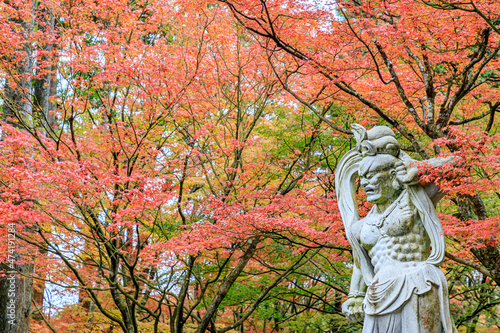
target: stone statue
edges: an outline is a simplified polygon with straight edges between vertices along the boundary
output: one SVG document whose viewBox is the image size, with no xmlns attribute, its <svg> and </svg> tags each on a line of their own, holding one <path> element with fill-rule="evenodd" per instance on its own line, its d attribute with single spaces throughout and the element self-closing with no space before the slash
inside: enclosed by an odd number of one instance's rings
<svg viewBox="0 0 500 333">
<path fill-rule="evenodd" d="M 418 170 L 409 156 L 401 150 L 392 129 L 384 126 L 378 126 L 368 130 L 354 123 L 353 129 L 357 143 L 356 148 L 349 151 L 340 161 L 336 171 L 336 188 L 339 207 L 348 239 L 353 249 L 354 266 L 348 298 L 341 308 L 349 321 L 363 322 L 363 333 L 457 333 L 450 314 L 446 279 L 439 267 L 444 257 L 445 245 L 442 227 L 434 206 L 442 196 L 435 185 L 422 186 L 418 181 Z M 358 177 L 370 203 L 375 204 L 366 217 L 359 219 L 355 193 Z M 447 162 L 441 158 L 425 161 L 437 165 Z"/>
</svg>

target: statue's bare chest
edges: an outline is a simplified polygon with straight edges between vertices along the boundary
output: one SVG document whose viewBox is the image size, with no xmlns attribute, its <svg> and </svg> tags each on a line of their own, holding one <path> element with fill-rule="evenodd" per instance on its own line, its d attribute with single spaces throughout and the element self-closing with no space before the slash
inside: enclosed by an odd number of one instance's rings
<svg viewBox="0 0 500 333">
<path fill-rule="evenodd" d="M 417 213 L 407 205 L 399 205 L 386 215 L 370 213 L 365 219 L 360 221 L 359 230 L 359 238 L 362 245 L 368 252 L 376 273 L 388 260 L 400 262 L 413 262 L 425 260 L 429 252 L 429 244 L 428 237 Z"/>
<path fill-rule="evenodd" d="M 398 205 L 388 214 L 378 214 L 370 213 L 365 219 L 361 220 L 360 233 L 360 240 L 364 248 L 371 250 L 378 242 L 381 237 L 399 237 L 409 234 L 413 230 L 417 220 L 416 214 L 408 207 Z"/>
</svg>

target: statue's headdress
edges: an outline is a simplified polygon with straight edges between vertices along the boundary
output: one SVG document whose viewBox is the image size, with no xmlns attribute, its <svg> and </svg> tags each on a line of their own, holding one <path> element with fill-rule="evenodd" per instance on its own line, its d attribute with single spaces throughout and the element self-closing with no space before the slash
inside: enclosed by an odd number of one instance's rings
<svg viewBox="0 0 500 333">
<path fill-rule="evenodd" d="M 362 126 L 358 124 L 353 124 L 352 127 L 355 138 L 357 142 L 356 149 L 362 156 L 372 156 L 378 154 L 388 154 L 398 158 L 400 154 L 400 148 L 393 131 L 389 127 L 383 126 L 376 126 L 369 130 L 367 130 Z"/>
</svg>

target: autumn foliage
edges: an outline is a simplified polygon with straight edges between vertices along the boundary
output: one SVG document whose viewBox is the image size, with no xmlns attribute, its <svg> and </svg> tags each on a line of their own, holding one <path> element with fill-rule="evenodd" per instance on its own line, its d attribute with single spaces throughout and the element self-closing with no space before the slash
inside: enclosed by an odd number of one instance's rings
<svg viewBox="0 0 500 333">
<path fill-rule="evenodd" d="M 497 126 L 500 35 L 498 26 L 500 9 L 496 1 L 475 1 L 473 6 L 452 1 L 338 1 L 336 6 L 309 1 L 79 0 L 4 1 L 0 1 L 0 68 L 3 121 L 0 148 L 0 261 L 8 263 L 8 225 L 14 223 L 17 237 L 16 266 L 27 267 L 26 277 L 34 280 L 35 292 L 31 332 L 287 332 L 356 331 L 361 327 L 346 323 L 339 307 L 348 290 L 350 252 L 336 204 L 333 180 L 337 161 L 353 145 L 349 124 L 392 126 L 409 155 L 420 160 L 438 156 L 454 156 L 453 161 L 439 168 L 422 167 L 422 180 L 437 183 L 446 196 L 438 206 L 449 246 L 445 268 L 453 290 L 452 304 L 457 326 L 498 325 L 499 239 L 500 139 Z M 362 216 L 370 207 L 361 205 Z"/>
</svg>

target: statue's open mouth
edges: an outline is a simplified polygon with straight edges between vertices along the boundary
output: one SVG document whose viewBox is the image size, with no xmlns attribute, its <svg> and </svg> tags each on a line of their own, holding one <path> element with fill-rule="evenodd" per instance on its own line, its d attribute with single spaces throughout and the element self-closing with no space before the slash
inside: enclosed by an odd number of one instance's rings
<svg viewBox="0 0 500 333">
<path fill-rule="evenodd" d="M 377 192 L 376 189 L 370 188 L 365 188 L 364 190 L 367 195 L 374 194 Z"/>
</svg>

